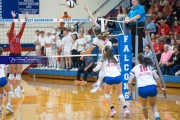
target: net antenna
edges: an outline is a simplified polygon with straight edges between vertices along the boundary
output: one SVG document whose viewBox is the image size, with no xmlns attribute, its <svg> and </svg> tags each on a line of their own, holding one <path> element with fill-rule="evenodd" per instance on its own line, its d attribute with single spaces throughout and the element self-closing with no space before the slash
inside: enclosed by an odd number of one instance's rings
<svg viewBox="0 0 180 120">
<path fill-rule="evenodd" d="M 109 35 L 112 36 L 116 36 L 125 35 L 125 31 L 124 33 L 125 29 L 125 26 L 124 21 L 110 20 L 102 18 L 97 19 L 101 21 L 101 30 L 102 32 L 105 31 L 105 21 L 111 21 L 116 23 L 116 21 L 119 25 L 121 33 L 120 33 L 116 35 Z"/>
</svg>

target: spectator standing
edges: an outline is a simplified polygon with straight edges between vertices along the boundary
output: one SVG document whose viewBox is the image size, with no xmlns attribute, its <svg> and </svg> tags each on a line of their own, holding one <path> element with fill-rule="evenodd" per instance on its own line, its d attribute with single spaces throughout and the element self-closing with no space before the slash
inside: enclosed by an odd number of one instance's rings
<svg viewBox="0 0 180 120">
<path fill-rule="evenodd" d="M 77 55 L 80 55 L 81 52 L 85 50 L 86 42 L 82 33 L 79 33 L 79 37 L 77 41 Z M 81 62 L 80 57 L 78 57 L 78 66 L 81 67 L 82 65 L 82 60 Z"/>
<path fill-rule="evenodd" d="M 78 39 L 77 34 L 73 34 L 71 44 L 71 49 L 72 55 L 77 55 L 77 41 Z M 78 69 L 78 57 L 74 56 L 72 57 L 73 69 L 72 67 L 71 71 L 77 71 Z"/>
<path fill-rule="evenodd" d="M 162 75 L 165 75 L 166 71 L 165 73 L 166 65 L 166 64 L 169 60 L 172 54 L 172 53 L 173 52 L 169 51 L 169 47 L 168 44 L 165 44 L 164 47 L 164 51 L 161 56 L 159 63 Z"/>
<path fill-rule="evenodd" d="M 71 63 L 71 57 L 68 55 L 71 55 L 71 50 L 70 46 L 72 38 L 72 37 L 68 35 L 68 30 L 67 29 L 63 31 L 64 38 L 63 36 L 62 41 L 62 51 L 65 56 L 66 69 L 68 70 L 72 69 L 71 68 L 72 61 Z"/>
<path fill-rule="evenodd" d="M 36 30 L 35 32 L 35 36 L 34 43 L 36 52 L 36 56 L 40 56 L 40 39 L 39 41 L 40 37 L 40 33 L 39 30 Z M 38 64 L 37 68 L 40 68 L 40 64 Z"/>
<path fill-rule="evenodd" d="M 89 31 L 85 31 L 84 36 L 84 38 L 86 42 L 86 47 L 85 48 L 86 50 L 90 48 L 91 44 L 91 37 L 88 32 Z"/>
<path fill-rule="evenodd" d="M 131 32 L 132 36 L 132 50 L 134 54 L 135 52 L 135 43 L 136 27 L 136 22 L 137 20 L 137 25 L 138 29 L 137 27 L 138 32 L 137 32 L 139 37 L 137 38 L 139 38 L 138 41 L 139 45 L 138 46 L 138 53 L 144 52 L 143 51 L 143 42 L 142 38 L 143 34 L 143 28 L 139 28 L 142 27 L 144 27 L 145 14 L 145 10 L 143 6 L 141 6 L 138 2 L 138 0 L 132 0 L 133 8 L 132 6 L 130 12 L 129 12 L 127 17 L 125 19 L 125 23 L 130 25 Z"/>
<path fill-rule="evenodd" d="M 62 16 L 62 19 L 66 19 L 69 18 L 70 20 L 71 16 L 69 16 L 67 12 L 64 12 L 64 16 Z M 64 27 L 65 23 L 64 22 L 60 22 L 60 27 L 59 25 L 60 28 Z"/>
<path fill-rule="evenodd" d="M 40 34 L 39 43 L 40 41 L 40 46 L 41 56 L 45 56 L 44 50 L 45 48 L 44 49 L 45 44 L 45 40 L 44 31 L 41 31 Z M 41 69 L 44 69 L 46 65 L 46 58 L 42 58 L 42 62 Z"/>
<path fill-rule="evenodd" d="M 61 55 L 62 49 L 62 41 L 60 37 L 58 35 L 56 38 L 57 51 L 56 54 L 57 56 Z M 58 57 L 56 58 L 57 62 L 57 69 L 55 70 L 61 70 L 59 69 L 63 66 L 59 63 L 61 63 L 63 57 Z"/>
</svg>

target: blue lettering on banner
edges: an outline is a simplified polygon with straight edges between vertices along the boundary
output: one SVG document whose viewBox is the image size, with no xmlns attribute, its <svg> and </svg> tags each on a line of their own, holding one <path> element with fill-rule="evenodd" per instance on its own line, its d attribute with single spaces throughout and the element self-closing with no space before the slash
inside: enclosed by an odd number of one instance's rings
<svg viewBox="0 0 180 120">
<path fill-rule="evenodd" d="M 19 14 L 26 14 L 24 13 L 28 12 L 28 14 L 39 14 L 39 0 L 19 0 Z"/>
<path fill-rule="evenodd" d="M 120 56 L 120 65 L 122 70 L 121 74 L 122 84 L 122 92 L 126 100 L 132 100 L 132 96 L 128 96 L 127 94 L 128 90 L 128 86 L 129 74 L 131 70 L 132 66 L 132 56 L 131 41 L 131 35 L 122 35 L 118 36 L 118 45 L 119 45 L 118 49 Z"/>
</svg>

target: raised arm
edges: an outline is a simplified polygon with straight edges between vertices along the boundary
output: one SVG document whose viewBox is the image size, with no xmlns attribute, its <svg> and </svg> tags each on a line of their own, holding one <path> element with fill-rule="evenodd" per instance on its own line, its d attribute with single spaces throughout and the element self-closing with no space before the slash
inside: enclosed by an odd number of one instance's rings
<svg viewBox="0 0 180 120">
<path fill-rule="evenodd" d="M 20 39 L 22 37 L 25 27 L 26 23 L 27 22 L 23 22 L 22 26 L 18 35 Z M 25 18 L 26 20 L 28 17 L 28 13 L 26 11 Z"/>
<path fill-rule="evenodd" d="M 92 21 L 95 26 L 99 26 L 96 21 L 89 9 L 87 5 L 84 5 L 84 10 L 87 11 Z"/>
<path fill-rule="evenodd" d="M 8 37 L 9 39 L 10 41 L 11 39 L 13 36 L 13 35 L 15 24 L 16 23 L 12 22 L 11 26 Z M 13 11 L 11 11 L 12 18 L 14 19 L 15 18 L 17 13 L 16 13 Z"/>
</svg>

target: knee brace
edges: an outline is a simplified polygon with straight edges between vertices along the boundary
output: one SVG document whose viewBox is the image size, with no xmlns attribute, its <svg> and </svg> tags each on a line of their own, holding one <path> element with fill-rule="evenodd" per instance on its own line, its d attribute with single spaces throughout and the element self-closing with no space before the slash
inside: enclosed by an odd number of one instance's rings
<svg viewBox="0 0 180 120">
<path fill-rule="evenodd" d="M 17 74 L 16 76 L 16 80 L 21 80 L 21 74 Z"/>
<path fill-rule="evenodd" d="M 105 94 L 105 98 L 108 99 L 111 97 L 110 94 Z"/>
<path fill-rule="evenodd" d="M 100 71 L 98 76 L 100 77 L 98 78 L 104 78 L 104 71 Z"/>
<path fill-rule="evenodd" d="M 148 108 L 145 107 L 147 106 L 141 106 L 141 110 L 142 108 L 143 110 Z"/>
<path fill-rule="evenodd" d="M 14 78 L 14 74 L 9 74 L 9 75 L 8 79 L 11 80 L 15 79 Z"/>
</svg>

